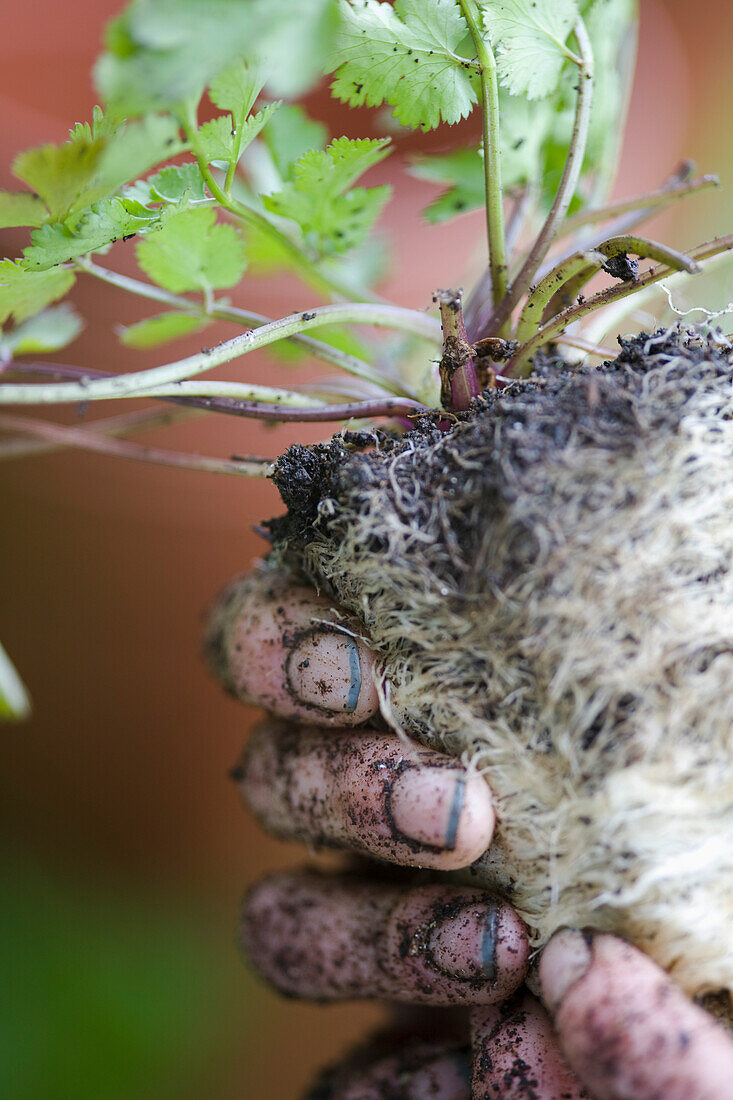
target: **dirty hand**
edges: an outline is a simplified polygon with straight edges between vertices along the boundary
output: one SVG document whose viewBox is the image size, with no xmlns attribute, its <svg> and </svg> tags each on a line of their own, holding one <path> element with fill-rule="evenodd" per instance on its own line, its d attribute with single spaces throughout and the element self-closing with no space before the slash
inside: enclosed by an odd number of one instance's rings
<svg viewBox="0 0 733 1100">
<path fill-rule="evenodd" d="M 443 1043 L 414 1041 L 389 1052 L 377 1047 L 331 1073 L 316 1094 L 338 1100 L 370 1100 L 382 1096 L 463 1100 L 495 1097 L 577 1100 L 587 1096 L 633 1100 L 720 1100 L 733 1094 L 733 1040 L 708 1014 L 687 1000 L 657 966 L 631 946 L 609 935 L 560 931 L 540 957 L 537 985 L 543 1004 L 520 987 L 527 970 L 529 950 L 522 922 L 507 904 L 482 890 L 446 884 L 399 884 L 385 867 L 383 876 L 329 875 L 311 871 L 274 875 L 255 886 L 245 902 L 242 942 L 255 968 L 287 995 L 325 1001 L 371 997 L 408 1004 L 470 1006 L 470 1038 Z M 378 701 L 373 676 L 376 658 L 356 629 L 329 601 L 267 569 L 236 580 L 218 601 L 206 643 L 210 662 L 228 690 L 274 715 L 256 730 L 234 774 L 245 801 L 266 830 L 279 837 L 348 849 L 392 864 L 446 871 L 467 866 L 489 847 L 495 822 L 489 786 L 454 760 L 379 729 Z"/>
</svg>

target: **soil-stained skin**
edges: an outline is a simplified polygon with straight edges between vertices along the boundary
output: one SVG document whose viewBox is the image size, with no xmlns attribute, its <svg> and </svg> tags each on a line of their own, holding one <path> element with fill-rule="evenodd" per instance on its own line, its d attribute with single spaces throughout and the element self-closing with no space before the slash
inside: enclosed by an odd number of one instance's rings
<svg viewBox="0 0 733 1100">
<path fill-rule="evenodd" d="M 245 950 L 257 970 L 285 995 L 325 1001 L 373 997 L 400 1002 L 427 1004 L 490 1004 L 503 1000 L 517 988 L 525 975 L 529 949 L 522 923 L 508 906 L 484 893 L 470 889 L 429 886 L 408 889 L 305 872 L 273 876 L 256 885 L 244 901 L 242 935 Z"/>
<path fill-rule="evenodd" d="M 413 1041 L 402 1046 L 398 1053 L 386 1054 L 377 1047 L 373 1052 L 368 1047 L 360 1049 L 356 1056 L 324 1073 L 303 1100 L 471 1100 L 470 1052 L 467 1046 L 429 1044 Z"/>
<path fill-rule="evenodd" d="M 490 844 L 494 820 L 489 788 L 481 776 L 469 776 L 447 756 L 410 745 L 395 734 L 353 730 L 325 731 L 270 719 L 255 729 L 239 765 L 231 772 L 249 808 L 268 831 L 285 839 L 303 839 L 313 846 L 340 846 L 360 851 L 403 865 L 451 870 L 470 865 Z"/>
<path fill-rule="evenodd" d="M 262 706 L 280 717 L 293 717 L 323 725 L 357 726 L 378 713 L 378 698 L 374 677 L 375 657 L 362 638 L 354 635 L 355 622 L 341 616 L 333 603 L 305 586 L 293 585 L 274 572 L 263 570 L 236 579 L 220 596 L 212 612 L 204 645 L 207 660 L 228 691 L 240 699 Z"/>
<path fill-rule="evenodd" d="M 472 1100 L 587 1100 L 591 1097 L 577 1080 L 560 1053 L 549 1017 L 540 1004 L 529 994 L 521 991 L 500 1007 L 475 1010 L 472 1016 L 472 1039 L 474 1055 Z"/>
<path fill-rule="evenodd" d="M 725 1100 L 733 1095 L 733 1045 L 728 1034 L 710 1015 L 687 999 L 682 992 L 653 962 L 632 946 L 610 935 L 588 933 L 585 938 L 585 968 L 580 965 L 581 951 L 568 955 L 568 937 L 580 938 L 578 932 L 560 932 L 541 958 L 539 970 L 543 990 L 552 989 L 549 1005 L 558 1004 L 553 1024 L 568 1060 L 587 1083 L 593 1096 L 612 1099 L 632 1097 L 636 1100 Z"/>
</svg>

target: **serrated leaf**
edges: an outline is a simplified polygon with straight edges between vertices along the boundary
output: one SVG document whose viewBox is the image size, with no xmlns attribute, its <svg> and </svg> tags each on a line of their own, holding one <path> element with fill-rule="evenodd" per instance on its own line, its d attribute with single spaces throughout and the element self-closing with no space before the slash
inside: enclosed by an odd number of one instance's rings
<svg viewBox="0 0 733 1100">
<path fill-rule="evenodd" d="M 234 157 L 234 145 L 236 138 L 236 132 L 232 115 L 224 115 L 213 119 L 203 124 L 199 129 L 197 138 L 198 148 L 207 163 L 216 162 L 228 162 Z"/>
<path fill-rule="evenodd" d="M 283 181 L 290 177 L 294 163 L 310 149 L 322 150 L 326 144 L 328 136 L 327 127 L 322 123 L 309 118 L 303 108 L 297 105 L 285 104 L 271 117 L 263 138 Z"/>
<path fill-rule="evenodd" d="M 335 28 L 335 0 L 299 0 L 296 19 L 291 0 L 168 0 L 133 0 L 124 13 L 110 24 L 105 38 L 106 52 L 95 66 L 95 80 L 105 99 L 121 113 L 131 114 L 171 107 L 200 96 L 203 89 L 237 62 L 263 63 L 269 87 L 277 94 L 293 97 L 305 91 L 321 76 L 322 60 L 331 47 Z"/>
<path fill-rule="evenodd" d="M 325 195 L 340 193 L 347 188 L 371 167 L 377 164 L 389 154 L 390 139 L 351 139 L 347 137 L 339 137 L 330 143 L 326 150 L 308 150 L 296 163 L 293 170 L 294 182 L 303 191 L 317 191 Z"/>
<path fill-rule="evenodd" d="M 214 210 L 209 207 L 196 210 L 190 210 L 175 216 L 154 236 L 138 245 L 136 251 L 138 262 L 145 273 L 159 285 L 176 293 L 213 288 L 231 287 L 238 282 L 246 266 L 246 257 L 243 241 L 233 226 L 217 224 Z"/>
<path fill-rule="evenodd" d="M 197 163 L 188 162 L 178 166 L 168 166 L 146 180 L 139 180 L 123 191 L 122 197 L 132 199 L 145 205 L 158 202 L 169 203 L 180 203 L 183 199 L 191 203 L 205 199 L 204 181 Z"/>
<path fill-rule="evenodd" d="M 270 124 L 272 119 L 276 117 L 281 105 L 279 100 L 265 105 L 262 109 L 244 120 L 238 128 L 238 151 L 236 155 L 240 156 L 250 143 L 256 138 L 266 125 Z"/>
<path fill-rule="evenodd" d="M 219 161 L 229 162 L 233 160 L 238 161 L 244 151 L 278 110 L 280 103 L 269 103 L 259 112 L 243 120 L 234 120 L 231 115 L 220 116 L 202 125 L 199 131 L 200 150 L 209 162 Z"/>
<path fill-rule="evenodd" d="M 159 209 L 148 209 L 141 204 L 130 199 L 112 198 L 95 204 L 79 218 L 73 226 L 63 222 L 50 223 L 32 231 L 31 244 L 24 252 L 24 265 L 29 269 L 42 271 L 80 256 L 103 250 L 114 242 L 160 226 L 162 215 Z"/>
<path fill-rule="evenodd" d="M 20 154 L 13 163 L 13 174 L 28 185 L 41 196 L 53 218 L 58 219 L 68 214 L 79 197 L 88 193 L 99 167 L 100 158 L 106 139 L 102 137 L 94 139 L 82 133 L 70 141 L 61 145 L 47 144 Z"/>
<path fill-rule="evenodd" d="M 20 154 L 12 165 L 15 176 L 32 187 L 45 202 L 53 220 L 64 220 L 68 215 L 112 194 L 128 181 L 157 163 L 179 153 L 184 148 L 178 137 L 178 126 L 171 117 L 151 115 L 139 121 L 128 123 L 106 121 L 100 113 L 91 128 L 88 124 L 79 124 L 72 130 L 70 140 L 60 145 L 47 144 Z"/>
<path fill-rule="evenodd" d="M 260 70 L 257 66 L 249 66 L 242 62 L 238 62 L 219 73 L 212 81 L 209 88 L 209 97 L 216 106 L 238 118 L 247 118 L 263 86 L 263 81 Z"/>
<path fill-rule="evenodd" d="M 285 185 L 282 190 L 264 198 L 266 208 L 279 216 L 291 218 L 299 224 L 309 245 L 322 255 L 347 251 L 362 242 L 389 197 L 391 190 L 385 186 L 368 189 L 349 187 L 367 169 L 387 156 L 388 139 L 350 139 L 342 137 L 332 142 L 325 151 L 309 150 L 293 166 L 293 181 Z"/>
<path fill-rule="evenodd" d="M 181 153 L 187 146 L 181 141 L 177 122 L 169 115 L 151 114 L 139 120 L 127 123 L 110 134 L 100 159 L 100 186 L 107 187 L 107 194 L 116 190 L 125 183 L 146 172 L 152 167 Z"/>
<path fill-rule="evenodd" d="M 38 196 L 22 192 L 14 193 L 0 190 L 0 229 L 15 227 L 39 226 L 46 220 L 48 213 L 45 204 Z"/>
<path fill-rule="evenodd" d="M 502 83 L 513 95 L 525 95 L 531 100 L 541 98 L 551 93 L 557 88 L 564 63 L 571 53 L 565 45 L 567 38 L 578 15 L 577 0 L 493 0 L 481 4 L 484 24 L 494 50 L 498 69 Z"/>
<path fill-rule="evenodd" d="M 455 0 L 395 0 L 394 6 L 374 0 L 340 0 L 341 21 L 332 68 L 337 72 L 332 87 L 333 95 L 352 106 L 377 106 L 388 102 L 400 124 L 414 128 L 432 129 L 441 122 L 456 123 L 469 114 L 477 101 L 477 73 L 471 61 L 457 52 L 469 31 Z"/>
<path fill-rule="evenodd" d="M 118 336 L 123 345 L 139 349 L 152 348 L 201 330 L 211 323 L 208 319 L 192 314 L 174 311 L 154 316 L 132 325 L 118 328 Z"/>
<path fill-rule="evenodd" d="M 30 716 L 31 709 L 30 698 L 21 678 L 3 647 L 0 644 L 0 720 L 9 721 L 23 720 Z"/>
<path fill-rule="evenodd" d="M 77 337 L 83 328 L 83 322 L 70 303 L 63 303 L 58 306 L 45 309 L 27 319 L 2 335 L 0 342 L 3 348 L 13 356 L 53 352 L 65 347 Z"/>
<path fill-rule="evenodd" d="M 11 259 L 2 259 L 0 263 L 0 324 L 4 324 L 11 315 L 18 324 L 50 303 L 64 296 L 75 282 L 75 272 L 62 268 L 39 272 L 29 271 Z"/>
</svg>

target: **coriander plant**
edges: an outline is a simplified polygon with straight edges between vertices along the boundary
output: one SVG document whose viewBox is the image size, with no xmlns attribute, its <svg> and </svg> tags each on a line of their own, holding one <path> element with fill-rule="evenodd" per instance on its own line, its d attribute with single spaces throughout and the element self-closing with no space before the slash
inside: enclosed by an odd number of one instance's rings
<svg viewBox="0 0 733 1100">
<path fill-rule="evenodd" d="M 287 0 L 135 0 L 108 27 L 94 76 L 104 108 L 94 107 L 91 122 L 75 124 L 67 141 L 20 152 L 12 166 L 21 190 L 0 193 L 0 227 L 29 227 L 31 240 L 21 256 L 0 260 L 1 458 L 70 446 L 220 473 L 269 477 L 274 460 L 202 457 L 140 446 L 128 438 L 139 430 L 202 410 L 266 419 L 333 422 L 387 418 L 404 427 L 432 410 L 443 425 L 484 390 L 528 374 L 538 353 L 553 343 L 602 357 L 607 354 L 583 328 L 595 311 L 731 249 L 733 236 L 719 238 L 683 253 L 635 234 L 637 226 L 664 206 L 717 184 L 714 176 L 695 178 L 687 165 L 651 193 L 610 203 L 635 52 L 636 4 L 624 0 L 300 0 L 296 16 Z M 361 185 L 363 175 L 390 154 L 390 140 L 327 136 L 323 124 L 307 115 L 298 100 L 327 75 L 333 96 L 354 108 L 388 106 L 400 126 L 428 131 L 482 112 L 482 142 L 443 155 L 418 157 L 408 171 L 446 187 L 423 214 L 433 224 L 483 206 L 486 226 L 486 271 L 464 298 L 459 290 L 435 290 L 440 318 L 387 302 L 373 288 L 380 275 L 371 234 L 390 197 L 390 187 Z M 35 361 L 35 355 L 64 349 L 78 335 L 83 321 L 64 299 L 79 278 L 98 279 L 152 302 L 149 318 L 120 330 L 119 338 L 130 350 L 164 346 L 222 319 L 243 330 L 226 341 L 153 368 L 119 375 Z M 344 373 L 318 386 L 287 389 L 212 379 L 216 367 L 284 340 Z M 273 319 L 231 305 L 225 292 L 263 269 L 293 272 L 312 295 L 312 309 Z M 66 427 L 16 408 L 144 397 L 156 400 L 152 408 Z M 22 716 L 27 710 L 26 692 L 0 649 L 0 716 Z M 129 278 L 100 261 L 119 240 L 135 251 L 141 277 Z M 389 343 L 355 338 L 352 326 L 378 326 L 395 334 Z M 609 285 L 584 297 L 583 289 L 601 271 Z M 205 96 L 219 113 L 200 123 Z"/>
</svg>

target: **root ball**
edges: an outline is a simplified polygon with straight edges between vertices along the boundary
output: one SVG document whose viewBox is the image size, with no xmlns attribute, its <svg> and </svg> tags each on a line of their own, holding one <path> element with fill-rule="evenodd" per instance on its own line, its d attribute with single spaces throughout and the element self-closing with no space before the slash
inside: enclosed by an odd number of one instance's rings
<svg viewBox="0 0 733 1100">
<path fill-rule="evenodd" d="M 692 995 L 733 986 L 733 415 L 731 348 L 722 338 L 703 330 L 679 329 L 624 341 L 618 359 L 597 369 L 545 372 L 480 401 L 446 433 L 427 420 L 400 440 L 376 433 L 368 450 L 347 434 L 319 447 L 293 447 L 279 462 L 276 479 L 289 514 L 271 522 L 276 557 L 359 616 L 382 657 L 381 706 L 388 723 L 424 743 L 450 751 L 486 774 L 494 793 L 500 823 L 493 847 L 473 867 L 474 878 L 509 895 L 541 946 L 560 925 L 590 926 L 627 936 L 664 966 Z"/>
</svg>

